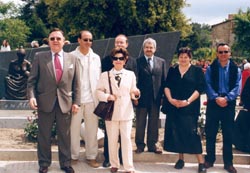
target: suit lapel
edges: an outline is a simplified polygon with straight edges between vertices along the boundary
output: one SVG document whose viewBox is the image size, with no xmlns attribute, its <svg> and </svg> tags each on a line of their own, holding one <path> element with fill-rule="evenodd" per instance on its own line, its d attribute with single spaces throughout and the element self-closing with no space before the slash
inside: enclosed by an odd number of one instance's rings
<svg viewBox="0 0 250 173">
<path fill-rule="evenodd" d="M 147 72 L 151 74 L 152 73 L 149 66 L 147 60 L 146 62 L 146 58 L 144 55 L 142 58 L 142 64 L 144 68 Z"/>
<path fill-rule="evenodd" d="M 62 77 L 59 83 L 65 79 L 66 77 L 67 71 L 69 67 L 70 63 L 69 65 L 70 62 L 68 57 L 67 59 L 68 55 L 64 52 L 63 53 L 63 72 Z"/>
<path fill-rule="evenodd" d="M 45 62 L 46 66 L 47 64 L 48 70 L 53 79 L 56 81 L 55 72 L 54 73 L 54 68 L 52 60 L 52 56 L 51 52 L 49 52 L 46 57 L 43 58 Z"/>
</svg>

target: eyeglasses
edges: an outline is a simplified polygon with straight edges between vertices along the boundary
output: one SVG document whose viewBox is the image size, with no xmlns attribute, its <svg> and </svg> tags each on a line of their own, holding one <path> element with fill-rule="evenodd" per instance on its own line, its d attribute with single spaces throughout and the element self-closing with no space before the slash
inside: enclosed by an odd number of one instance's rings
<svg viewBox="0 0 250 173">
<path fill-rule="evenodd" d="M 224 54 L 222 53 L 226 54 L 230 52 L 229 51 L 218 51 L 219 54 Z"/>
<path fill-rule="evenodd" d="M 111 58 L 115 61 L 121 60 L 119 61 L 124 61 L 125 59 L 125 57 L 113 57 Z"/>
<path fill-rule="evenodd" d="M 93 39 L 91 39 L 85 38 L 87 39 L 81 39 L 85 42 L 93 42 Z"/>
<path fill-rule="evenodd" d="M 50 41 L 56 41 L 54 40 L 58 41 L 61 41 L 63 39 L 60 37 L 50 37 L 50 39 L 49 37 Z"/>
</svg>

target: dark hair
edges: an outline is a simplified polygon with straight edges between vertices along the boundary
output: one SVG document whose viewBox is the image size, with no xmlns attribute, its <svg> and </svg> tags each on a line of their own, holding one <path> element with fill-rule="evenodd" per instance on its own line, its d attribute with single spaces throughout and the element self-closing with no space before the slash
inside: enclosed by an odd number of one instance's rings
<svg viewBox="0 0 250 173">
<path fill-rule="evenodd" d="M 186 53 L 190 59 L 192 59 L 192 50 L 188 47 L 183 47 L 179 48 L 178 53 L 178 57 L 181 55 L 179 54 Z"/>
<path fill-rule="evenodd" d="M 45 38 L 42 40 L 43 44 L 48 44 L 48 38 Z"/>
<path fill-rule="evenodd" d="M 129 53 L 128 52 L 125 48 L 113 48 L 111 51 L 110 56 L 111 58 L 115 56 L 115 54 L 121 53 L 121 55 L 122 53 L 125 58 L 126 60 L 127 61 Z"/>
<path fill-rule="evenodd" d="M 91 35 L 93 34 L 89 31 L 87 30 L 83 30 L 79 32 L 78 37 L 80 40 L 82 38 L 82 34 L 83 32 L 87 32 L 91 34 Z"/>
<path fill-rule="evenodd" d="M 62 30 L 58 28 L 54 28 L 50 31 L 49 35 L 50 34 L 53 32 L 57 31 L 61 32 L 61 33 L 64 37 L 64 34 Z"/>
<path fill-rule="evenodd" d="M 218 51 L 218 48 L 221 46 L 228 46 L 230 51 L 230 46 L 226 43 L 221 42 L 223 43 L 218 43 L 216 47 L 216 51 Z"/>
</svg>

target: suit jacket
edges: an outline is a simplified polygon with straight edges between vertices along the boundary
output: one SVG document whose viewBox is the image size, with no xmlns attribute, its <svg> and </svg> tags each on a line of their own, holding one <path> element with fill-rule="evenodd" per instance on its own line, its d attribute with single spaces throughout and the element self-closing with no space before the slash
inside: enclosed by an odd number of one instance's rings
<svg viewBox="0 0 250 173">
<path fill-rule="evenodd" d="M 80 91 L 79 64 L 77 59 L 75 56 L 65 52 L 63 54 L 63 72 L 62 77 L 59 83 L 56 82 L 56 79 L 52 59 L 52 55 L 51 51 L 47 51 L 43 52 L 39 52 L 35 55 L 30 75 L 28 81 L 27 88 L 28 98 L 36 98 L 38 106 L 38 110 L 45 112 L 52 112 L 57 99 L 61 109 L 64 114 L 71 111 L 72 104 L 80 105 Z"/>
<path fill-rule="evenodd" d="M 138 107 L 147 107 L 151 106 L 151 103 L 154 102 L 160 106 L 161 100 L 163 96 L 164 82 L 166 78 L 167 69 L 166 68 L 166 61 L 163 59 L 156 56 L 153 57 L 153 63 L 154 65 L 152 71 L 150 69 L 146 60 L 145 56 L 144 56 L 137 58 L 137 65 L 138 73 L 137 86 L 139 89 L 141 93 L 141 98 L 140 96 Z"/>
<path fill-rule="evenodd" d="M 115 75 L 112 72 L 112 70 L 110 70 L 110 75 L 111 85 L 113 93 L 117 98 L 114 105 L 114 109 L 113 114 L 112 121 L 115 121 L 130 120 L 134 118 L 134 111 L 131 99 L 132 95 L 131 92 L 137 89 L 136 84 L 136 78 L 134 72 L 124 69 L 123 68 L 123 73 L 121 79 L 120 86 L 119 88 L 115 79 Z M 110 94 L 108 76 L 108 72 L 103 72 L 100 77 L 100 81 L 98 83 L 96 93 L 99 100 L 100 101 L 108 102 L 107 101 L 107 99 Z"/>
<path fill-rule="evenodd" d="M 96 91 L 96 89 L 97 83 L 100 77 L 101 71 L 101 63 L 99 55 L 95 54 L 92 49 L 90 49 L 89 54 L 89 68 L 88 66 L 89 71 L 88 72 L 91 91 L 92 97 L 94 101 L 95 106 L 97 106 L 98 102 L 98 100 L 95 93 Z M 75 51 L 71 52 L 74 55 L 79 59 L 80 69 L 80 77 L 81 83 L 84 80 L 82 76 L 83 76 L 82 71 L 83 73 L 83 65 L 80 60 L 79 53 L 81 56 L 81 52 L 79 51 L 79 47 L 77 47 Z"/>
</svg>

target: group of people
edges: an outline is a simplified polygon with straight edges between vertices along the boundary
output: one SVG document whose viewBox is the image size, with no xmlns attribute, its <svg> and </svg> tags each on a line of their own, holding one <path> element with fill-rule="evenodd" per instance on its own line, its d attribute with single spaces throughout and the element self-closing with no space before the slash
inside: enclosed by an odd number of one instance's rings
<svg viewBox="0 0 250 173">
<path fill-rule="evenodd" d="M 38 153 L 39 173 L 46 173 L 51 163 L 51 143 L 50 139 L 53 122 L 56 121 L 58 139 L 59 157 L 60 168 L 67 173 L 75 173 L 71 162 L 79 161 L 80 143 L 80 129 L 83 118 L 85 125 L 85 144 L 86 162 L 92 167 L 96 168 L 100 166 L 97 160 L 98 150 L 97 134 L 98 126 L 98 118 L 93 112 L 99 101 L 114 101 L 114 109 L 111 121 L 105 120 L 104 160 L 103 167 L 110 167 L 111 173 L 116 173 L 122 164 L 126 173 L 134 173 L 133 156 L 131 133 L 134 115 L 136 113 L 136 133 L 135 138 L 136 148 L 135 153 L 139 154 L 145 151 L 146 146 L 148 151 L 157 154 L 161 154 L 162 150 L 158 145 L 158 122 L 161 105 L 167 114 L 164 142 L 164 150 L 179 153 L 179 158 L 175 165 L 175 169 L 182 169 L 184 165 L 184 153 L 196 154 L 198 162 L 198 173 L 206 173 L 207 168 L 212 167 L 215 161 L 215 141 L 220 121 L 221 123 L 223 138 L 223 150 L 224 168 L 231 173 L 237 172 L 233 166 L 232 141 L 232 129 L 234 118 L 235 101 L 239 91 L 241 76 L 238 69 L 230 59 L 230 47 L 226 44 L 219 44 L 217 48 L 217 59 L 207 68 L 205 76 L 200 67 L 191 65 L 192 53 L 189 48 L 181 48 L 178 52 L 178 65 L 170 68 L 167 76 L 166 61 L 162 58 L 155 56 L 156 48 L 156 41 L 151 38 L 145 39 L 142 46 L 144 55 L 136 59 L 129 56 L 128 48 L 128 40 L 126 36 L 121 34 L 115 38 L 114 47 L 109 56 L 102 59 L 91 49 L 93 37 L 90 31 L 84 30 L 80 32 L 77 39 L 79 46 L 72 52 L 68 53 L 63 51 L 63 47 L 65 39 L 62 30 L 57 28 L 51 31 L 48 38 L 50 50 L 37 53 L 34 58 L 27 86 L 28 95 L 30 106 L 38 111 Z M 206 91 L 208 97 L 206 131 L 207 143 L 207 156 L 203 160 L 201 140 L 197 128 L 197 120 L 200 113 L 200 94 Z M 113 90 L 111 94 L 109 84 Z"/>
<path fill-rule="evenodd" d="M 216 50 L 217 54 L 216 59 L 207 68 L 204 76 L 202 69 L 190 63 L 192 56 L 190 48 L 181 48 L 178 53 L 179 66 L 170 68 L 165 82 L 164 91 L 167 98 L 164 110 L 167 114 L 165 129 L 164 149 L 168 151 L 179 153 L 179 159 L 175 165 L 175 169 L 182 169 L 185 165 L 183 153 L 196 154 L 199 165 L 198 170 L 199 173 L 204 173 L 208 168 L 213 167 L 216 157 L 216 153 L 215 148 L 217 132 L 220 124 L 222 129 L 223 141 L 223 153 L 224 169 L 231 173 L 236 173 L 237 171 L 233 165 L 232 143 L 236 101 L 237 97 L 240 93 L 241 85 L 241 71 L 234 62 L 230 59 L 231 53 L 229 45 L 224 43 L 219 43 Z M 200 95 L 205 91 L 207 95 L 206 122 L 205 128 L 206 138 L 206 155 L 204 160 L 202 155 L 202 147 L 199 133 L 197 130 L 197 122 L 200 111 Z"/>
</svg>

